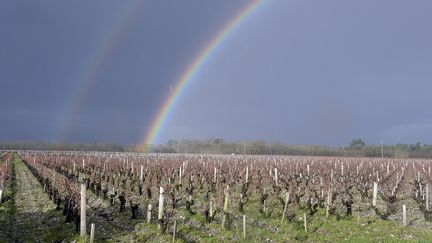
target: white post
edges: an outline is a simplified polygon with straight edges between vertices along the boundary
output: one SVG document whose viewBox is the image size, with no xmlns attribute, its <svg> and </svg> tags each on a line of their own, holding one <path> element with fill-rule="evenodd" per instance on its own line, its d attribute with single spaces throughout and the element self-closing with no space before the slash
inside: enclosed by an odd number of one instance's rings
<svg viewBox="0 0 432 243">
<path fill-rule="evenodd" d="M 429 186 L 430 185 L 426 184 L 426 193 L 425 191 L 426 197 L 426 211 L 429 211 Z"/>
<path fill-rule="evenodd" d="M 249 171 L 248 167 L 246 167 L 246 176 L 245 180 L 246 184 L 248 183 Z"/>
<path fill-rule="evenodd" d="M 211 200 L 209 203 L 209 215 L 211 219 L 213 216 L 213 203 Z"/>
<path fill-rule="evenodd" d="M 91 223 L 91 230 L 90 239 L 90 243 L 93 243 L 94 242 L 95 228 L 95 224 L 93 223 Z"/>
<path fill-rule="evenodd" d="M 175 242 L 176 236 L 177 226 L 177 222 L 178 221 L 174 220 L 173 232 L 173 236 L 172 241 Z"/>
<path fill-rule="evenodd" d="M 151 204 L 148 204 L 147 217 L 147 223 L 150 223 L 151 221 L 152 206 Z"/>
<path fill-rule="evenodd" d="M 1 203 L 2 199 L 3 190 L 0 190 L 0 201 Z"/>
<path fill-rule="evenodd" d="M 82 166 L 84 169 L 85 165 L 85 159 L 82 159 Z"/>
<path fill-rule="evenodd" d="M 179 184 L 182 185 L 182 166 L 180 166 L 179 171 Z"/>
<path fill-rule="evenodd" d="M 406 205 L 402 205 L 403 217 L 403 225 L 406 226 L 407 226 L 406 210 Z"/>
<path fill-rule="evenodd" d="M 344 176 L 344 167 L 342 163 L 341 166 L 341 176 Z"/>
<path fill-rule="evenodd" d="M 142 182 L 143 181 L 144 169 L 143 165 L 141 163 L 140 172 L 140 181 Z"/>
<path fill-rule="evenodd" d="M 162 187 L 160 187 L 159 205 L 158 212 L 158 221 L 163 219 L 163 213 L 164 201 L 164 197 L 163 192 L 164 194 L 164 188 Z M 162 227 L 160 226 L 162 225 L 158 224 L 159 229 Z"/>
<path fill-rule="evenodd" d="M 375 181 L 374 183 L 373 190 L 373 199 L 372 206 L 375 207 L 376 207 L 377 194 L 378 190 L 378 185 Z"/>
<path fill-rule="evenodd" d="M 278 182 L 278 173 L 277 168 L 274 168 L 275 178 L 275 183 L 277 186 Z"/>
<path fill-rule="evenodd" d="M 80 208 L 81 206 L 80 223 L 80 234 L 81 236 L 85 236 L 86 234 L 86 185 L 85 183 L 81 183 L 81 203 Z"/>
<path fill-rule="evenodd" d="M 307 231 L 307 222 L 306 213 L 304 213 L 304 229 L 306 233 Z"/>
<path fill-rule="evenodd" d="M 246 239 L 246 215 L 243 215 L 243 239 Z"/>
<path fill-rule="evenodd" d="M 218 168 L 214 167 L 214 177 L 213 180 L 215 184 L 216 182 L 216 180 L 217 176 L 216 178 L 217 174 L 217 169 Z"/>
</svg>

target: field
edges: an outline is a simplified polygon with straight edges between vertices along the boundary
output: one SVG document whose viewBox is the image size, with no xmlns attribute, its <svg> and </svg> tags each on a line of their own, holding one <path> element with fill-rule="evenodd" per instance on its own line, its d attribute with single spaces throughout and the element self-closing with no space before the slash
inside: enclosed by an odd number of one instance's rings
<svg viewBox="0 0 432 243">
<path fill-rule="evenodd" d="M 215 155 L 108 153 L 54 152 L 2 152 L 0 166 L 0 174 L 2 197 L 0 208 L 0 242 L 68 242 L 72 241 L 85 242 L 90 240 L 91 224 L 95 225 L 94 242 L 242 242 L 318 242 L 351 241 L 366 242 L 389 241 L 429 241 L 432 237 L 431 219 L 432 211 L 429 206 L 429 186 L 431 182 L 431 163 L 429 160 L 322 157 Z M 85 205 L 85 236 L 80 236 L 83 219 L 81 196 L 84 191 L 86 196 Z M 406 207 L 406 220 L 402 208 Z"/>
</svg>

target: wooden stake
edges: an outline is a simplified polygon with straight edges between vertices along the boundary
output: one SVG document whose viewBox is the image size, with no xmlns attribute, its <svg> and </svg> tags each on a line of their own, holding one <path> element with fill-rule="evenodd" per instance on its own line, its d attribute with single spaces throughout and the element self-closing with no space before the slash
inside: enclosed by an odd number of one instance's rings
<svg viewBox="0 0 432 243">
<path fill-rule="evenodd" d="M 402 205 L 403 217 L 403 225 L 406 226 L 407 226 L 406 210 L 406 205 Z"/>
<path fill-rule="evenodd" d="M 163 213 L 164 201 L 164 197 L 163 192 L 164 194 L 164 188 L 162 187 L 160 187 L 159 205 L 158 212 L 158 221 L 162 220 L 163 219 L 163 215 L 164 211 Z M 159 222 L 158 226 L 160 230 L 161 228 L 161 226 Z"/>
<path fill-rule="evenodd" d="M 209 214 L 210 218 L 212 218 L 214 213 L 213 206 L 213 201 L 210 201 L 210 205 Z"/>
<path fill-rule="evenodd" d="M 429 211 L 429 186 L 430 185 L 426 184 L 426 190 L 425 195 L 426 193 L 425 197 L 426 195 L 426 211 Z"/>
<path fill-rule="evenodd" d="M 331 190 L 329 187 L 327 199 L 326 212 L 326 217 L 330 216 L 329 215 L 329 211 L 331 202 Z"/>
<path fill-rule="evenodd" d="M 173 233 L 172 243 L 173 242 L 175 242 L 176 236 L 177 226 L 177 222 L 178 221 L 174 220 Z"/>
<path fill-rule="evenodd" d="M 246 239 L 246 215 L 243 215 L 243 239 Z"/>
<path fill-rule="evenodd" d="M 224 213 L 222 221 L 222 227 L 225 228 L 226 217 L 227 215 L 229 199 L 228 188 L 229 188 L 227 185 L 227 190 L 226 188 L 224 195 L 225 193 L 224 204 L 224 209 L 223 207 L 224 212 L 222 213 Z"/>
<path fill-rule="evenodd" d="M 152 207 L 152 205 L 150 204 L 148 204 L 147 217 L 147 223 L 150 223 L 151 221 Z"/>
<path fill-rule="evenodd" d="M 91 223 L 91 230 L 90 239 L 90 243 L 93 243 L 94 242 L 95 228 L 95 224 L 93 223 Z"/>
<path fill-rule="evenodd" d="M 378 190 L 378 185 L 375 181 L 374 183 L 373 190 L 373 197 L 372 206 L 375 207 L 376 207 L 377 194 Z"/>
<path fill-rule="evenodd" d="M 179 185 L 182 185 L 182 166 L 180 166 L 179 171 Z"/>
<path fill-rule="evenodd" d="M 282 222 L 283 224 L 284 220 L 286 213 L 288 205 L 289 197 L 290 195 L 288 191 L 286 194 L 285 201 L 285 203 L 283 213 L 281 222 Z"/>
<path fill-rule="evenodd" d="M 81 206 L 80 217 L 80 234 L 81 236 L 85 236 L 86 234 L 86 185 L 85 183 L 81 183 L 81 203 L 80 208 Z"/>
<path fill-rule="evenodd" d="M 307 222 L 306 213 L 304 213 L 304 227 L 306 233 L 307 231 Z"/>
</svg>

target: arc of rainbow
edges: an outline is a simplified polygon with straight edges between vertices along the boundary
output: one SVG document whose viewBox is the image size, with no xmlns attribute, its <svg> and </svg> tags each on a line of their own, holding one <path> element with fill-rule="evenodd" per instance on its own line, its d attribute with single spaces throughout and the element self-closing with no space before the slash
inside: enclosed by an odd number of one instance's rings
<svg viewBox="0 0 432 243">
<path fill-rule="evenodd" d="M 211 55 L 237 27 L 243 21 L 258 7 L 261 2 L 260 0 L 254 0 L 241 9 L 238 14 L 233 17 L 211 40 L 198 54 L 193 61 L 182 74 L 167 98 L 164 102 L 151 123 L 150 128 L 141 142 L 141 145 L 147 146 L 153 144 L 160 131 L 165 124 L 169 115 L 172 111 L 177 101 L 186 88 L 186 87 L 194 78 L 200 69 L 209 60 Z"/>
<path fill-rule="evenodd" d="M 121 12 L 114 23 L 114 25 L 104 39 L 100 46 L 91 57 L 89 63 L 80 75 L 78 79 L 78 85 L 69 103 L 69 106 L 65 109 L 65 113 L 62 114 L 57 133 L 57 140 L 64 140 L 68 132 L 80 109 L 83 105 L 92 87 L 103 70 L 103 66 L 109 59 L 117 43 L 121 38 L 126 28 L 136 15 L 141 6 L 144 1 L 140 0 L 135 0 L 133 1 L 129 1 L 124 11 Z"/>
</svg>

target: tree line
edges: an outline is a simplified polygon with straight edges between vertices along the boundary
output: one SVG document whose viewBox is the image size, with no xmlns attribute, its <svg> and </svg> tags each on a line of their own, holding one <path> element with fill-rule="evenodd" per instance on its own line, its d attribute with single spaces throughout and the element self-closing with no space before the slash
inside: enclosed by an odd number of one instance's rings
<svg viewBox="0 0 432 243">
<path fill-rule="evenodd" d="M 61 143 L 34 141 L 25 141 L 23 142 L 0 142 L 0 150 L 29 150 L 52 151 L 101 151 L 122 152 L 126 150 L 122 145 L 118 144 L 100 143 L 77 143 L 73 144 L 67 143 Z"/>
<path fill-rule="evenodd" d="M 273 143 L 262 141 L 236 142 L 228 142 L 219 138 L 218 139 L 198 140 L 183 140 L 179 141 L 171 140 L 164 144 L 150 146 L 150 151 L 161 153 L 204 153 L 213 154 L 217 153 L 222 154 L 242 154 L 265 155 L 292 155 L 315 156 L 333 156 L 366 157 L 376 157 L 405 158 L 432 158 L 432 145 L 418 143 L 414 144 L 374 145 L 367 145 L 361 138 L 353 139 L 349 145 L 343 146 L 304 145 L 290 145 L 279 143 Z"/>
<path fill-rule="evenodd" d="M 151 145 L 136 145 L 128 146 L 112 143 L 80 143 L 72 144 L 66 143 L 32 142 L 0 142 L 0 150 L 33 150 L 56 151 L 95 151 L 118 152 L 139 152 L 170 153 L 235 154 L 270 155 L 294 155 L 313 156 L 376 157 L 405 158 L 432 158 L 432 145 L 419 143 L 411 144 L 377 145 L 367 145 L 361 138 L 354 139 L 346 146 L 301 145 L 291 145 L 279 143 L 274 143 L 262 141 L 249 141 L 229 142 L 217 137 L 216 139 L 198 140 L 192 140 L 186 139 L 178 141 L 174 140 L 169 140 L 165 144 Z"/>
</svg>

